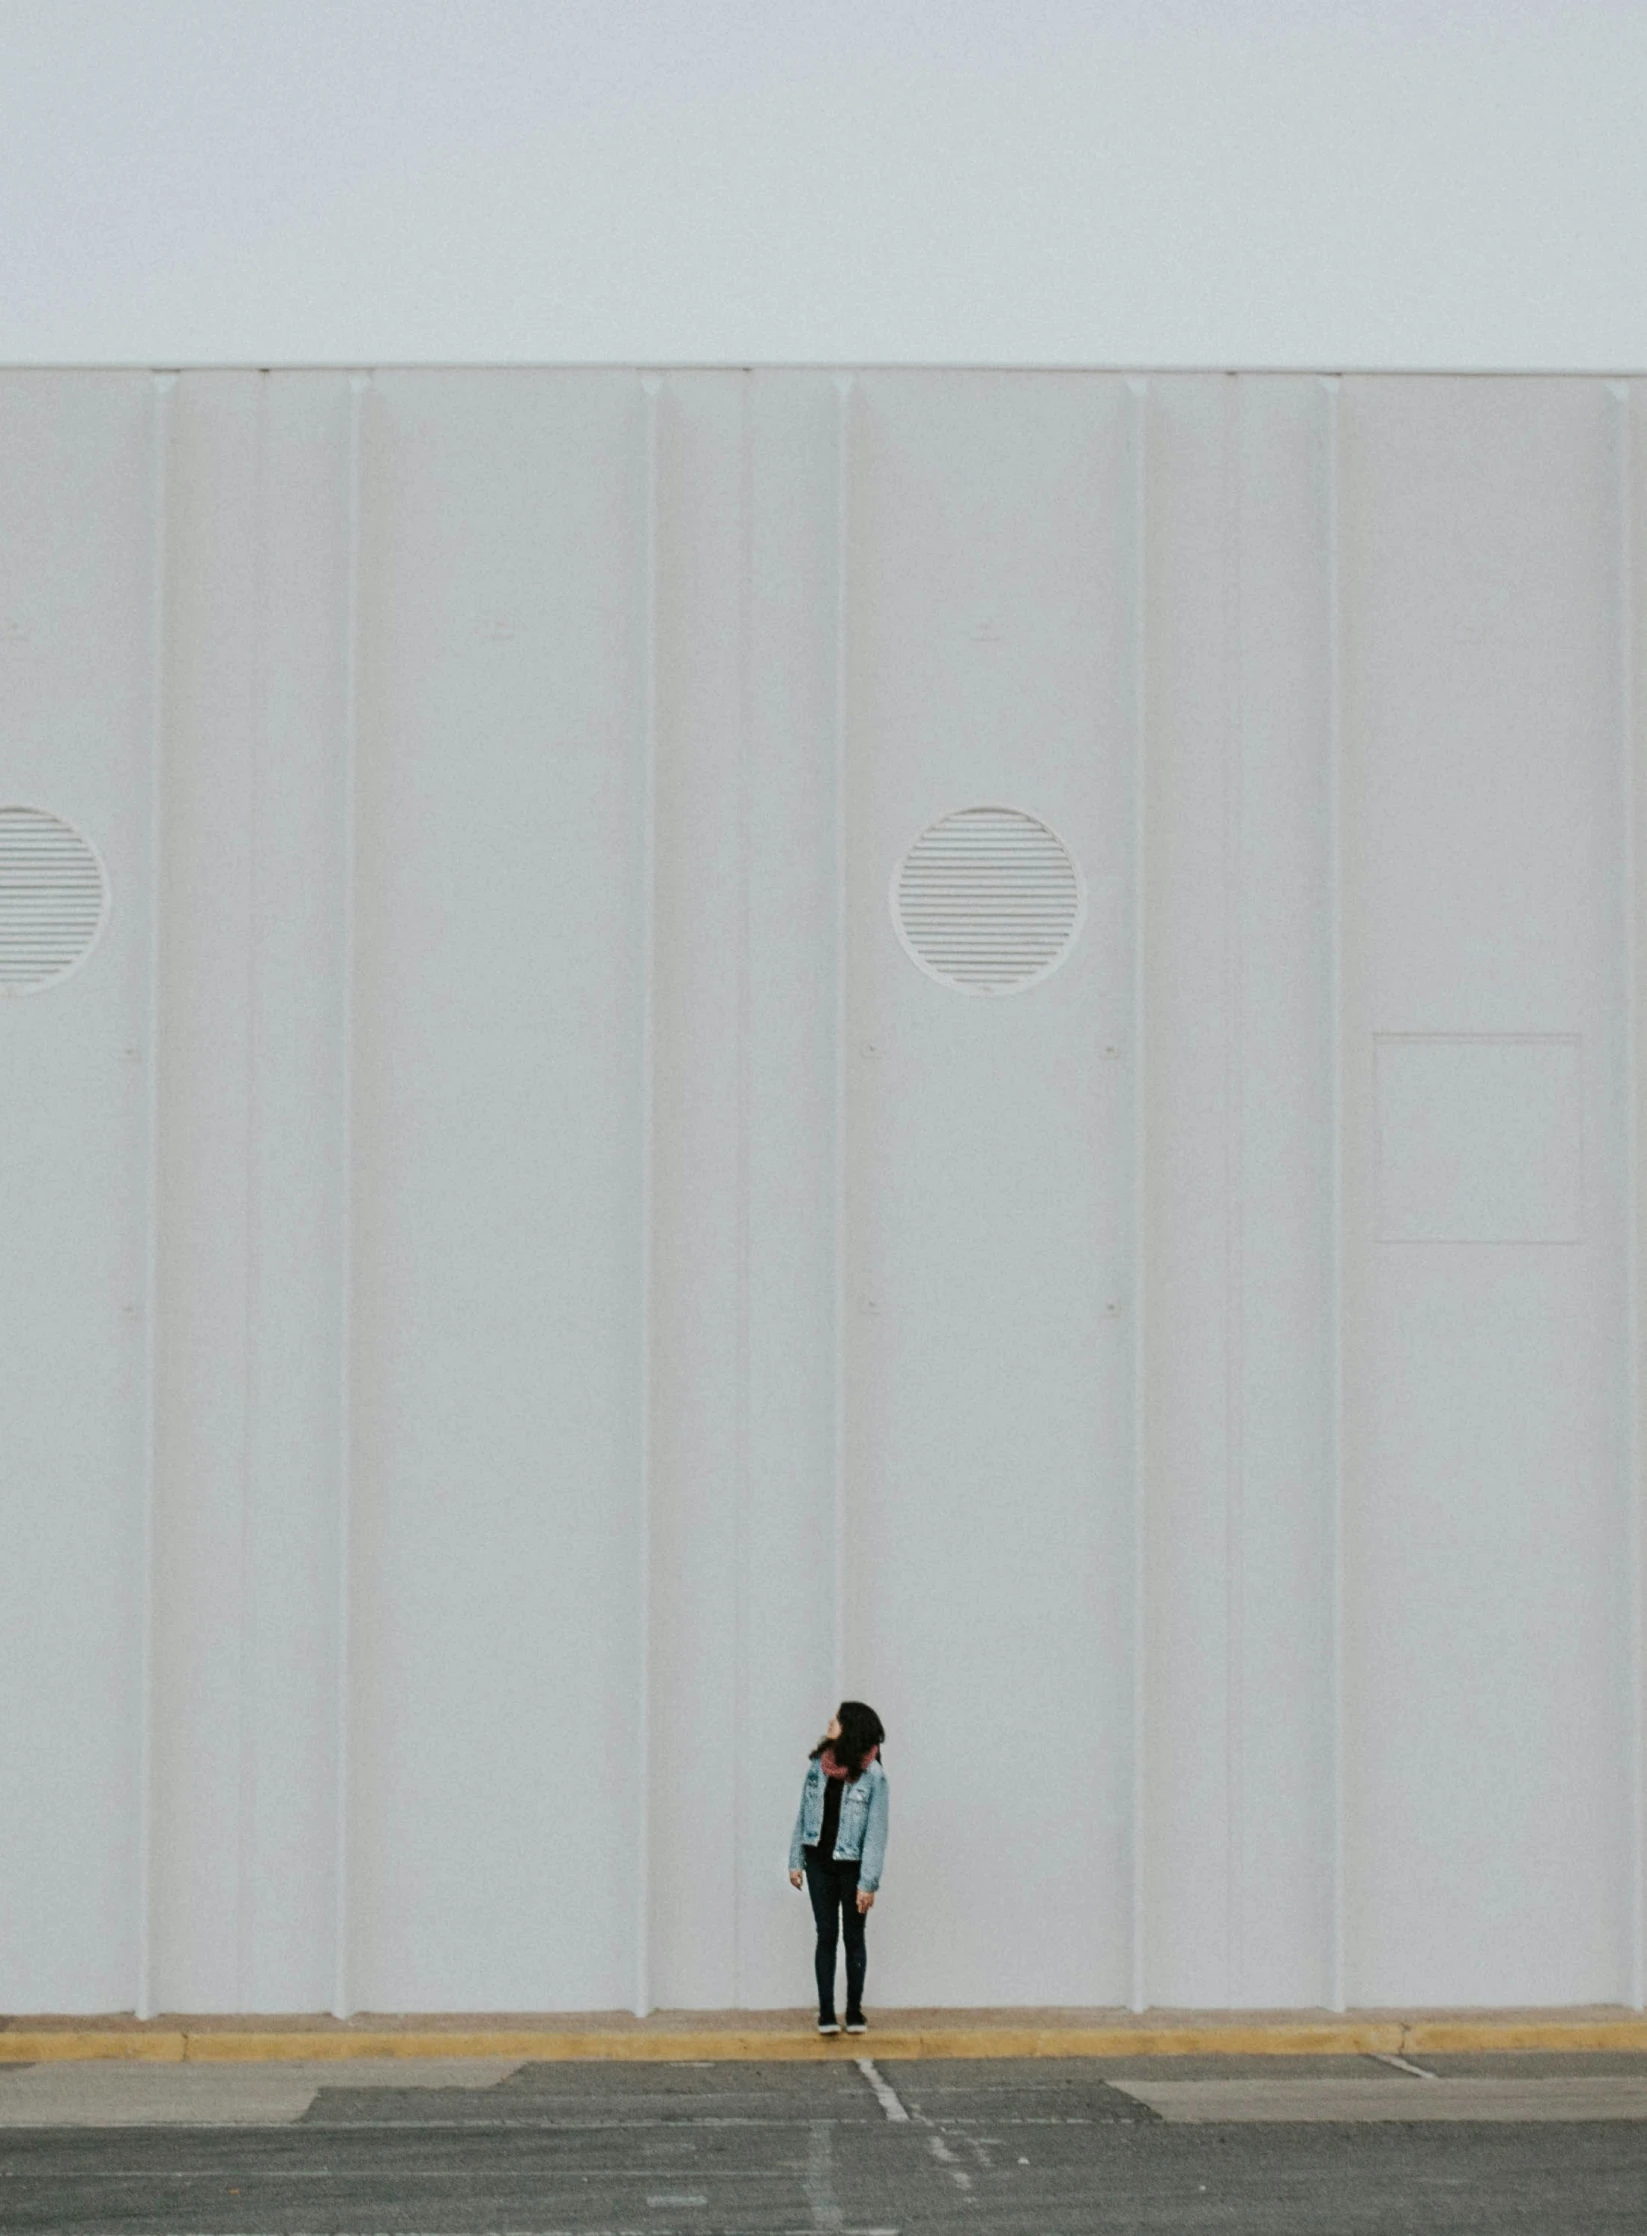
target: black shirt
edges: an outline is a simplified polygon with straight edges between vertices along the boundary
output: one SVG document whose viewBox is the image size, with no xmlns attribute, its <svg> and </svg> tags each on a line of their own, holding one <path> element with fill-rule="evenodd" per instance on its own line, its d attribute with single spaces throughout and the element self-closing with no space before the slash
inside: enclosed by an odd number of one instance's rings
<svg viewBox="0 0 1647 2236">
<path fill-rule="evenodd" d="M 808 1853 L 825 1862 L 832 1861 L 838 1836 L 843 1793 L 846 1782 L 844 1778 L 830 1777 L 826 1774 L 822 1822 L 816 1846 L 809 1849 Z"/>
</svg>

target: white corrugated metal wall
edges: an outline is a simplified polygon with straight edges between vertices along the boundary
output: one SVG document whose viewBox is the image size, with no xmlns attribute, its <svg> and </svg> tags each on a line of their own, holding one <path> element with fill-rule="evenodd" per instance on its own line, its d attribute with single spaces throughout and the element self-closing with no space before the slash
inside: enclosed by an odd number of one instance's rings
<svg viewBox="0 0 1647 2236">
<path fill-rule="evenodd" d="M 72 978 L 1 1005 L 1 2007 L 19 2010 L 761 2006 L 805 2001 L 810 1926 L 780 1867 L 803 1752 L 842 1689 L 882 1708 L 896 1800 L 871 2000 L 939 2004 L 1640 2003 L 1643 1992 L 1641 1370 L 1643 388 L 1594 380 L 555 370 L 0 376 L 0 804 L 44 807 L 86 833 L 108 865 L 108 928 Z M 1020 994 L 963 996 L 915 967 L 887 905 L 899 856 L 935 817 L 988 802 L 1043 818 L 1081 866 L 1087 918 L 1063 967 Z"/>
</svg>

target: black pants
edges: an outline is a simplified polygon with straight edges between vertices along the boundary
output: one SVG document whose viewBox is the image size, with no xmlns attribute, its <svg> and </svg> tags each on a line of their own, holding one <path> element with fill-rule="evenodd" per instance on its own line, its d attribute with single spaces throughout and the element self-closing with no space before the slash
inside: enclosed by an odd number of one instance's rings
<svg viewBox="0 0 1647 2236">
<path fill-rule="evenodd" d="M 807 1883 L 817 1928 L 816 1967 L 820 2020 L 831 2021 L 835 2018 L 835 1977 L 838 1941 L 844 1933 L 848 2021 L 860 2018 L 866 1973 L 865 1919 L 856 1908 L 860 1862 L 820 1858 L 816 1850 L 804 1850 Z"/>
</svg>

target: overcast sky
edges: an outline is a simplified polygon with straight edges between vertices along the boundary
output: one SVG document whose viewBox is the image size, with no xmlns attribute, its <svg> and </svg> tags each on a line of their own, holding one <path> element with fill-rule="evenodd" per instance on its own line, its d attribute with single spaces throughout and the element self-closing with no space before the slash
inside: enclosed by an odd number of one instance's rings
<svg viewBox="0 0 1647 2236">
<path fill-rule="evenodd" d="M 0 0 L 0 362 L 37 362 L 814 361 L 1647 368 L 1647 0 L 769 0 Z"/>
</svg>

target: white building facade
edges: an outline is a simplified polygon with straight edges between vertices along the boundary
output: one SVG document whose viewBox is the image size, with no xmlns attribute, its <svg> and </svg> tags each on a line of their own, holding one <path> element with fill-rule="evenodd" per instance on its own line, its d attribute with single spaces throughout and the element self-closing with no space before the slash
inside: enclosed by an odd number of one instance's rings
<svg viewBox="0 0 1647 2236">
<path fill-rule="evenodd" d="M 805 1753 L 843 1693 L 886 1719 L 892 1842 L 871 1936 L 871 2004 L 1276 2007 L 1643 2002 L 1642 1170 L 1647 982 L 1647 384 L 1584 379 L 856 371 L 378 371 L 0 375 L 0 2007 L 12 2011 L 594 2010 L 803 2004 L 811 1923 L 782 1866 Z"/>
</svg>

